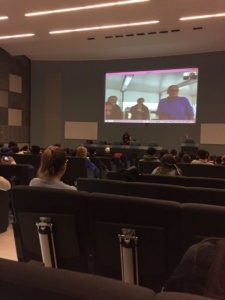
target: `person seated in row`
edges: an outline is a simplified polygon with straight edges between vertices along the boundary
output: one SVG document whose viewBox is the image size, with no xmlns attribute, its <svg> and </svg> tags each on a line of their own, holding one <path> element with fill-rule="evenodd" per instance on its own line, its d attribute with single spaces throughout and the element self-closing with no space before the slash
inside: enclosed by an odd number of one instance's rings
<svg viewBox="0 0 225 300">
<path fill-rule="evenodd" d="M 224 282 L 225 266 L 225 238 L 207 238 L 198 243 L 193 245 L 187 250 L 178 266 L 165 285 L 163 291 L 175 292 L 192 294 L 217 299 L 225 299 L 225 286 Z"/>
<path fill-rule="evenodd" d="M 176 166 L 177 161 L 176 160 L 171 154 L 165 154 L 160 160 L 162 165 L 156 168 L 152 171 L 152 174 L 159 175 L 180 176 L 183 175 L 181 169 Z"/>
<path fill-rule="evenodd" d="M 38 170 L 38 177 L 34 178 L 30 181 L 30 186 L 43 187 L 61 189 L 73 190 L 77 190 L 75 186 L 71 186 L 66 184 L 61 181 L 60 181 L 62 176 L 63 176 L 66 171 L 67 165 L 68 160 L 67 160 L 65 151 L 63 148 L 55 146 L 51 146 L 46 149 L 43 152 L 41 156 L 41 162 L 40 166 Z"/>
<path fill-rule="evenodd" d="M 88 157 L 87 156 L 88 152 L 86 147 L 82 146 L 81 146 L 76 149 L 76 157 L 86 158 L 86 167 L 92 170 L 93 170 L 94 176 L 96 178 L 100 178 L 100 171 L 96 165 L 90 161 Z"/>
<path fill-rule="evenodd" d="M 146 154 L 142 157 L 144 158 L 139 161 L 149 161 L 160 162 L 160 161 L 157 156 L 156 153 L 156 149 L 152 147 L 149 147 L 147 150 Z"/>
<path fill-rule="evenodd" d="M 199 149 L 197 154 L 197 158 L 193 160 L 192 160 L 191 164 L 204 164 L 213 165 L 213 163 L 209 161 L 209 152 L 203 149 Z"/>
</svg>

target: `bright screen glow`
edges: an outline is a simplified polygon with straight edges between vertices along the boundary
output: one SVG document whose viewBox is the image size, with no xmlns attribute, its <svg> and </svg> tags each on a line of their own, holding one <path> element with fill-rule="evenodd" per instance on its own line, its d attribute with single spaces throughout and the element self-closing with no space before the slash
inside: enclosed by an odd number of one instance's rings
<svg viewBox="0 0 225 300">
<path fill-rule="evenodd" d="M 186 68 L 182 69 L 154 70 L 144 71 L 105 73 L 105 94 L 104 117 L 104 121 L 108 123 L 196 123 L 197 100 L 198 80 L 198 68 Z"/>
</svg>

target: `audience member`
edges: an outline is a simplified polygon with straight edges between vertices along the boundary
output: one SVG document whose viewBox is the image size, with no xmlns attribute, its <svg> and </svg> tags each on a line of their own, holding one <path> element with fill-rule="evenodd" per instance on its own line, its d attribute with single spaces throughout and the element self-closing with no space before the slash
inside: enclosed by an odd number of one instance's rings
<svg viewBox="0 0 225 300">
<path fill-rule="evenodd" d="M 2 165 L 5 164 L 15 165 L 16 163 L 16 162 L 12 156 L 6 155 L 7 156 L 2 156 L 1 159 L 1 163 Z"/>
<path fill-rule="evenodd" d="M 177 162 L 181 162 L 181 159 L 178 154 L 176 149 L 172 149 L 170 152 L 170 154 L 172 154 L 174 158 L 175 158 Z"/>
<path fill-rule="evenodd" d="M 211 162 L 209 162 L 209 152 L 203 149 L 199 149 L 197 154 L 197 158 L 193 160 L 192 160 L 191 164 L 206 164 L 213 165 L 213 163 Z"/>
<path fill-rule="evenodd" d="M 159 160 L 166 154 L 169 154 L 169 151 L 166 149 L 161 149 L 158 156 Z"/>
<path fill-rule="evenodd" d="M 178 96 L 179 88 L 177 85 L 172 85 L 168 87 L 167 92 L 169 96 L 160 100 L 158 106 L 156 113 L 157 114 L 159 119 L 162 120 L 194 120 L 194 111 L 189 101 L 186 97 L 182 97 Z"/>
<path fill-rule="evenodd" d="M 11 185 L 9 181 L 3 177 L 1 175 L 0 178 L 0 190 L 5 191 L 9 190 L 11 189 Z"/>
<path fill-rule="evenodd" d="M 87 148 L 83 146 L 79 146 L 81 147 L 78 147 L 76 153 L 76 157 L 79 157 L 86 158 L 86 167 L 92 170 L 93 170 L 94 174 L 95 179 L 96 178 L 100 178 L 100 171 L 96 165 L 90 161 L 88 157 L 87 156 Z"/>
<path fill-rule="evenodd" d="M 31 150 L 31 154 L 39 155 L 41 151 L 41 148 L 40 147 L 36 145 L 32 145 Z"/>
<path fill-rule="evenodd" d="M 182 162 L 187 163 L 191 163 L 192 160 L 191 159 L 190 154 L 189 156 L 186 152 L 185 154 L 183 154 L 182 158 Z"/>
<path fill-rule="evenodd" d="M 63 148 L 62 148 L 55 146 L 51 146 L 46 149 L 43 152 L 41 156 L 41 163 L 38 172 L 38 176 L 37 178 L 33 178 L 30 183 L 30 186 L 45 187 L 49 188 L 64 189 L 75 190 L 77 189 L 73 186 L 68 185 L 59 180 L 61 179 L 61 178 L 64 174 L 66 170 L 68 160 L 66 158 L 66 154 Z"/>
<path fill-rule="evenodd" d="M 221 160 L 221 164 L 224 165 L 225 165 L 225 155 L 223 156 L 222 156 Z"/>
<path fill-rule="evenodd" d="M 176 159 L 170 154 L 165 154 L 160 160 L 162 165 L 156 168 L 152 171 L 152 174 L 159 175 L 165 175 L 176 176 L 180 176 L 182 175 L 182 171 L 176 165 Z"/>
<path fill-rule="evenodd" d="M 131 119 L 136 120 L 149 120 L 150 118 L 150 113 L 148 107 L 143 104 L 145 100 L 143 99 L 145 98 L 138 98 L 137 103 L 137 104 L 131 107 L 130 111 L 131 115 Z"/>
<path fill-rule="evenodd" d="M 211 298 L 216 299 L 225 299 L 225 286 L 224 281 L 225 259 L 225 238 L 209 238 L 204 240 L 197 244 L 193 245 L 187 250 L 182 259 L 180 263 L 168 281 L 165 285 L 164 290 L 165 291 L 184 293 L 193 294 Z"/>
<path fill-rule="evenodd" d="M 8 148 L 11 148 L 15 146 L 19 146 L 16 144 L 18 143 L 14 141 L 10 141 L 8 144 Z"/>
<path fill-rule="evenodd" d="M 156 153 L 156 149 L 152 147 L 149 147 L 147 150 L 146 154 L 142 157 L 144 158 L 140 160 L 145 161 L 158 161 L 158 162 L 160 161 L 157 156 Z"/>
<path fill-rule="evenodd" d="M 25 146 L 21 147 L 20 152 L 19 150 L 18 154 L 25 154 L 30 153 L 29 146 L 27 145 L 23 145 Z"/>
<path fill-rule="evenodd" d="M 16 154 L 20 152 L 19 147 L 17 146 L 12 146 L 11 149 L 14 154 Z"/>
<path fill-rule="evenodd" d="M 107 107 L 107 104 L 111 104 L 111 110 L 110 117 L 106 119 L 123 119 L 123 115 L 122 111 L 120 107 L 117 103 L 118 99 L 116 96 L 110 96 L 107 101 L 106 104 Z M 110 106 L 108 106 L 108 109 L 110 109 Z"/>
</svg>

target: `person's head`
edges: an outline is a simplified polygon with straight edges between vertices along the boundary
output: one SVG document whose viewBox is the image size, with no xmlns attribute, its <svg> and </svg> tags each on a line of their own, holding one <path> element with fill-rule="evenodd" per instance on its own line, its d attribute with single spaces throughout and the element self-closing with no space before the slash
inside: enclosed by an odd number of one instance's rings
<svg viewBox="0 0 225 300">
<path fill-rule="evenodd" d="M 105 153 L 109 154 L 110 152 L 110 147 L 106 147 L 105 149 Z"/>
<path fill-rule="evenodd" d="M 24 151 L 28 152 L 29 150 L 29 146 L 27 145 L 23 145 L 25 146 L 21 147 L 20 151 Z"/>
<path fill-rule="evenodd" d="M 61 178 L 63 174 L 64 174 L 66 170 L 66 166 L 67 162 L 65 150 L 62 148 L 55 146 L 50 146 L 44 150 L 41 156 L 41 163 L 38 171 L 38 175 L 41 179 L 56 178 L 56 177 Z"/>
<path fill-rule="evenodd" d="M 31 149 L 31 153 L 34 154 L 40 154 L 40 153 L 41 148 L 40 147 L 36 145 L 32 145 Z"/>
<path fill-rule="evenodd" d="M 199 149 L 197 154 L 198 158 L 203 160 L 207 160 L 209 156 L 209 152 L 203 149 Z"/>
<path fill-rule="evenodd" d="M 177 156 L 177 150 L 176 149 L 172 149 L 170 152 L 170 154 L 174 155 L 172 156 Z"/>
<path fill-rule="evenodd" d="M 17 146 L 17 142 L 13 141 L 11 141 L 8 143 L 8 147 L 11 148 L 15 146 Z"/>
<path fill-rule="evenodd" d="M 152 156 L 156 154 L 156 149 L 152 147 L 149 147 L 147 150 L 147 154 Z"/>
<path fill-rule="evenodd" d="M 144 103 L 144 98 L 138 98 L 137 103 L 140 105 Z"/>
<path fill-rule="evenodd" d="M 161 159 L 164 155 L 169 153 L 170 152 L 166 149 L 161 149 L 159 155 L 159 159 Z"/>
<path fill-rule="evenodd" d="M 88 151 L 90 156 L 94 156 L 96 154 L 96 150 L 95 147 L 89 147 Z"/>
<path fill-rule="evenodd" d="M 113 105 L 117 104 L 118 99 L 117 96 L 111 96 L 109 97 L 107 102 L 109 102 Z"/>
<path fill-rule="evenodd" d="M 82 157 L 86 158 L 87 156 L 87 152 L 88 152 L 86 147 L 82 146 L 80 146 L 77 148 L 76 155 L 78 157 Z"/>
<path fill-rule="evenodd" d="M 110 118 L 112 114 L 113 106 L 111 102 L 106 102 L 105 105 L 105 117 L 106 119 L 110 119 Z"/>
<path fill-rule="evenodd" d="M 182 160 L 184 163 L 191 163 L 191 159 L 190 154 L 189 156 L 186 152 L 184 155 L 183 153 Z"/>
<path fill-rule="evenodd" d="M 162 164 L 162 166 L 165 166 L 163 167 L 174 169 L 175 166 L 177 162 L 173 155 L 168 153 L 168 154 L 163 155 L 160 160 Z"/>
<path fill-rule="evenodd" d="M 179 91 L 179 87 L 176 85 L 172 85 L 168 87 L 167 92 L 169 96 L 169 98 L 173 99 L 177 98 Z"/>
<path fill-rule="evenodd" d="M 11 148 L 12 152 L 14 153 L 18 153 L 20 151 L 18 146 L 14 146 L 12 147 Z"/>
</svg>

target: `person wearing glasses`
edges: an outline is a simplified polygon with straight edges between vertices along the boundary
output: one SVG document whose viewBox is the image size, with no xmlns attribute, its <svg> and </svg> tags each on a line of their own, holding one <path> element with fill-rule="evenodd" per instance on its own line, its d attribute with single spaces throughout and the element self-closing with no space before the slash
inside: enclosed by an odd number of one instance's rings
<svg viewBox="0 0 225 300">
<path fill-rule="evenodd" d="M 75 186 L 71 186 L 66 184 L 61 181 L 60 181 L 66 170 L 68 160 L 67 160 L 65 151 L 63 148 L 55 146 L 50 146 L 42 153 L 40 166 L 38 170 L 38 177 L 32 179 L 29 185 L 31 186 L 42 187 L 61 189 L 77 190 Z"/>
</svg>

